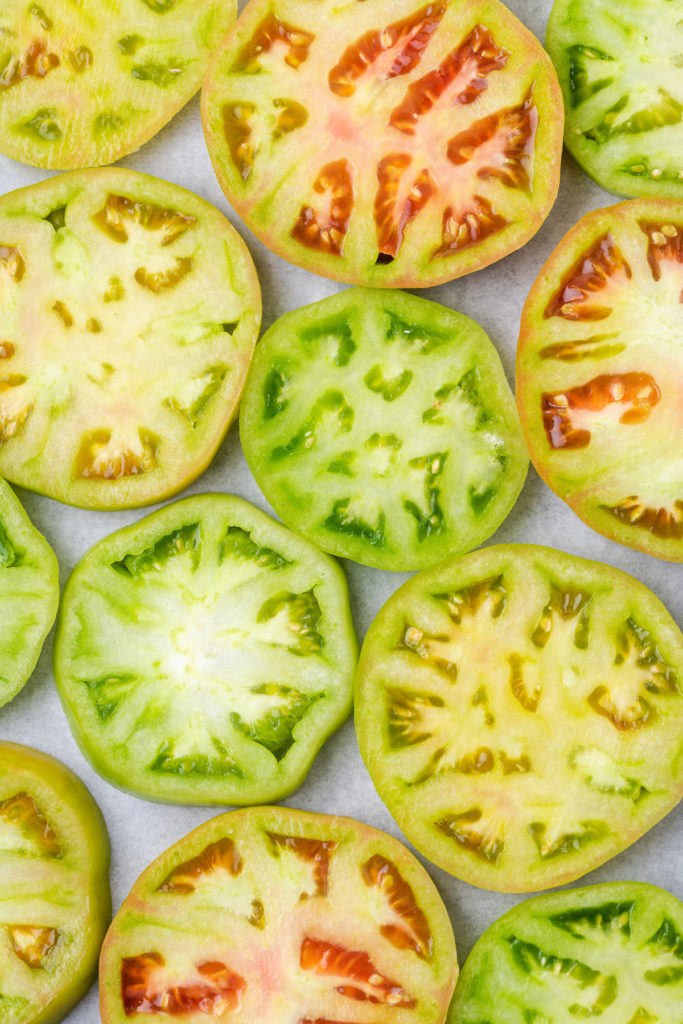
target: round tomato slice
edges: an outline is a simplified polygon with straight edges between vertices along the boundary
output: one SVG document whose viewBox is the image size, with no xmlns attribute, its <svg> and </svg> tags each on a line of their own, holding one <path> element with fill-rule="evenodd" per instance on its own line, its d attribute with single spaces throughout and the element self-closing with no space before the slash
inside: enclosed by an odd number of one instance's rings
<svg viewBox="0 0 683 1024">
<path fill-rule="evenodd" d="M 683 637 L 665 608 L 646 587 L 617 570 L 542 547 L 507 545 L 483 549 L 413 577 L 388 601 L 370 627 L 359 660 L 356 689 L 356 725 L 361 752 L 380 796 L 410 841 L 436 864 L 474 885 L 510 892 L 535 891 L 575 879 L 627 847 L 677 804 L 683 794 L 680 740 L 683 723 Z"/>
<path fill-rule="evenodd" d="M 486 266 L 528 242 L 546 217 L 557 192 L 562 140 L 562 97 L 554 71 L 540 44 L 503 5 L 493 0 L 384 0 L 340 5 L 332 0 L 251 0 L 212 62 L 202 92 L 202 114 L 207 142 L 217 176 L 232 205 L 264 243 L 289 261 L 336 280 L 383 286 L 430 286 Z"/>
<path fill-rule="evenodd" d="M 616 541 L 664 559 L 683 561 L 683 215 L 683 206 L 670 200 L 635 200 L 587 215 L 568 233 L 546 263 L 524 306 L 517 360 L 517 399 L 531 457 L 543 479 L 589 526 Z"/>
<path fill-rule="evenodd" d="M 100 980 L 102 1024 L 120 1024 L 154 1015 L 194 1021 L 219 1018 L 238 1024 L 388 1024 L 442 1024 L 458 971 L 453 934 L 446 910 L 428 874 L 403 845 L 386 834 L 354 820 L 275 807 L 230 812 L 204 824 L 160 856 L 139 878 L 114 920 L 103 946 Z"/>
<path fill-rule="evenodd" d="M 586 172 L 607 191 L 626 196 L 662 196 L 683 199 L 683 21 L 680 2 L 667 0 L 556 0 L 548 24 L 546 44 L 559 76 L 566 106 L 565 145 Z"/>
<path fill-rule="evenodd" d="M 9 486 L 0 478 L 0 623 L 0 707 L 12 699 L 24 685 L 34 669 L 44 641 L 55 619 L 59 598 L 58 564 L 54 553 L 46 540 L 32 524 L 22 506 Z"/>
<path fill-rule="evenodd" d="M 528 459 L 514 406 L 497 353 L 482 329 L 472 319 L 407 293 L 354 288 L 282 317 L 259 342 L 241 406 L 240 434 L 247 460 L 262 491 L 285 522 L 324 550 L 384 569 L 420 569 L 480 544 L 498 527 L 517 497 L 526 476 Z"/>
<path fill-rule="evenodd" d="M 190 483 L 208 465 L 234 416 L 260 323 L 260 294 L 255 270 L 247 249 L 231 225 L 215 208 L 184 189 L 133 171 L 108 169 L 75 172 L 8 194 L 0 202 L 0 472 L 12 482 L 82 508 L 129 508 L 160 500 Z"/>
<path fill-rule="evenodd" d="M 0 742 L 0 976 L 0 1020 L 9 1024 L 57 1024 L 87 992 L 96 977 L 99 950 L 110 918 L 109 865 L 109 843 L 103 816 L 82 782 L 65 765 L 43 753 L 12 743 Z"/>
<path fill-rule="evenodd" d="M 465 963 L 448 1015 L 448 1024 L 469 1024 L 485 1020 L 490 1024 L 543 1024 L 548 1021 L 570 1021 L 598 1018 L 604 1024 L 678 1024 L 683 1004 L 683 903 L 658 886 L 635 882 L 615 882 L 541 896 L 526 901 L 504 914 L 479 940 Z"/>
<path fill-rule="evenodd" d="M 203 495 L 176 502 L 97 543 L 76 567 L 63 594 L 55 645 L 55 679 L 77 741 L 98 771 L 115 785 L 149 799 L 189 804 L 262 802 L 283 797 L 301 783 L 322 743 L 349 714 L 356 649 L 345 578 L 336 563 L 242 499 L 226 495 Z"/>
<path fill-rule="evenodd" d="M 87 4 L 62 0 L 3 0 L 0 16 L 0 151 L 19 161 L 47 168 L 81 168 L 114 162 L 149 140 L 183 107 L 200 86 L 212 51 L 236 18 L 236 0 L 88 0 Z"/>
</svg>

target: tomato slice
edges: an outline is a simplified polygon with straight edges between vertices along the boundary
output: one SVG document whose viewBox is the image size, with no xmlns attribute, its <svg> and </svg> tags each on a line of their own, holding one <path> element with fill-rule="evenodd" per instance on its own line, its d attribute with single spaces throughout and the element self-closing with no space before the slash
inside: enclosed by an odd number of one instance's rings
<svg viewBox="0 0 683 1024">
<path fill-rule="evenodd" d="M 679 754 L 683 709 L 683 637 L 664 607 L 643 585 L 615 569 L 542 547 L 511 545 L 485 548 L 413 577 L 391 597 L 367 631 L 356 676 L 356 726 L 361 752 L 380 796 L 410 841 L 436 864 L 474 885 L 510 892 L 535 891 L 575 879 L 627 847 L 677 804 L 683 794 L 683 768 Z"/>
<path fill-rule="evenodd" d="M 115 785 L 150 799 L 180 803 L 249 803 L 281 798 L 301 783 L 322 743 L 349 715 L 356 648 L 345 580 L 336 563 L 240 498 L 224 495 L 202 495 L 174 503 L 99 542 L 77 565 L 64 591 L 55 644 L 55 678 L 76 739 L 97 770 Z"/>
<path fill-rule="evenodd" d="M 257 236 L 283 258 L 335 280 L 382 286 L 430 286 L 486 266 L 528 242 L 547 216 L 558 189 L 563 103 L 553 67 L 537 41 L 503 5 L 493 0 L 405 0 L 395 3 L 336 4 L 333 0 L 251 0 L 214 58 L 203 88 L 202 115 L 208 146 L 218 179 L 230 202 Z"/>
<path fill-rule="evenodd" d="M 211 53 L 235 19 L 237 6 L 234 0 L 116 0 L 89 0 L 87 7 L 51 0 L 29 3 L 25 0 L 3 0 L 0 16 L 0 151 L 15 159 L 42 167 L 69 169 L 112 163 L 147 142 L 183 107 L 200 86 Z"/>
<path fill-rule="evenodd" d="M 189 484 L 209 463 L 234 415 L 260 322 L 260 293 L 253 263 L 239 236 L 217 210 L 188 191 L 134 171 L 110 169 L 75 172 L 8 194 L 0 199 L 0 303 L 4 314 L 0 326 L 0 472 L 11 481 L 71 504 L 93 508 L 128 508 L 156 501 Z"/>
<path fill-rule="evenodd" d="M 3 979 L 0 994 L 0 1019 L 11 1024 L 56 1024 L 76 1005 L 95 980 L 100 947 L 110 918 L 109 869 L 109 842 L 102 814 L 82 782 L 60 762 L 33 749 L 0 741 L 0 885 L 3 891 L 0 906 L 0 971 Z"/>
<path fill-rule="evenodd" d="M 579 1020 L 599 1018 L 603 1024 L 653 1024 L 678 1021 L 683 1003 L 683 905 L 675 896 L 656 886 L 637 882 L 616 882 L 534 897 L 509 910 L 482 935 L 464 965 L 447 1018 L 449 1024 L 467 1024 L 485 1019 L 489 1024 Z"/>
<path fill-rule="evenodd" d="M 386 834 L 354 820 L 275 807 L 233 811 L 204 824 L 163 853 L 140 877 L 113 922 L 102 950 L 100 984 L 102 1024 L 118 1024 L 137 1019 L 224 1020 L 241 1024 L 384 1024 L 388 1022 L 442 1024 L 458 971 L 453 935 L 447 912 L 429 876 L 404 846 Z"/>
<path fill-rule="evenodd" d="M 34 669 L 44 641 L 55 619 L 59 598 L 58 564 L 54 553 L 46 540 L 32 524 L 22 506 L 9 486 L 0 478 L 0 622 L 0 707 L 12 699 L 24 685 Z"/>
<path fill-rule="evenodd" d="M 531 457 L 543 479 L 592 528 L 618 542 L 670 561 L 683 562 L 683 458 L 680 441 L 683 430 L 683 208 L 672 200 L 635 200 L 586 215 L 562 240 L 534 284 L 523 311 L 517 361 L 517 401 Z"/>
<path fill-rule="evenodd" d="M 555 0 L 548 24 L 546 45 L 559 76 L 566 106 L 565 145 L 585 171 L 606 190 L 624 196 L 658 196 L 683 199 L 683 27 L 679 4 L 666 2 L 643 3 L 638 0 Z"/>
<path fill-rule="evenodd" d="M 241 408 L 240 434 L 246 458 L 265 496 L 286 523 L 328 552 L 385 569 L 421 568 L 480 544 L 499 526 L 520 492 L 527 470 L 527 455 L 500 361 L 484 330 L 468 318 L 424 299 L 398 292 L 362 289 L 347 291 L 282 317 L 259 342 Z"/>
</svg>

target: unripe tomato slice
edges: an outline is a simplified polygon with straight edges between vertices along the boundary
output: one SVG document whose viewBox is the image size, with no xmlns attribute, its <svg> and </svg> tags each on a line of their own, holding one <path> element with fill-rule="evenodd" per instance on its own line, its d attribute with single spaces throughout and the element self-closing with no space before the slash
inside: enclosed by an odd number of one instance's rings
<svg viewBox="0 0 683 1024">
<path fill-rule="evenodd" d="M 0 1019 L 11 1024 L 57 1024 L 85 994 L 95 979 L 100 948 L 110 918 L 109 869 L 109 843 L 102 814 L 83 784 L 67 767 L 46 754 L 12 743 L 0 742 L 0 975 Z"/>
<path fill-rule="evenodd" d="M 484 1020 L 490 1024 L 541 1024 L 547 1021 L 601 1020 L 601 1024 L 673 1024 L 679 1020 L 683 1003 L 683 905 L 675 896 L 654 885 L 628 881 L 603 884 L 535 897 L 509 910 L 482 935 L 464 965 L 448 1015 L 448 1024 L 472 1024 Z"/>
<path fill-rule="evenodd" d="M 683 221 L 683 206 L 668 199 L 633 200 L 586 215 L 562 240 L 542 270 L 529 295 L 523 311 L 517 359 L 517 399 L 531 457 L 543 479 L 592 528 L 618 542 L 670 561 L 683 561 Z"/>
<path fill-rule="evenodd" d="M 143 505 L 171 495 L 194 479 L 211 459 L 235 413 L 260 321 L 260 293 L 253 263 L 237 232 L 215 208 L 184 189 L 133 171 L 110 169 L 75 172 L 3 196 L 0 206 L 0 472 L 11 481 L 74 505 L 92 508 L 123 508 Z"/>
<path fill-rule="evenodd" d="M 419 569 L 478 545 L 496 529 L 516 499 L 526 476 L 528 461 L 514 407 L 498 356 L 483 330 L 467 317 L 421 298 L 395 291 L 353 289 L 281 317 L 259 342 L 241 406 L 240 434 L 247 459 L 263 492 L 285 522 L 326 551 L 385 569 Z"/>
<path fill-rule="evenodd" d="M 77 565 L 64 591 L 55 644 L 54 676 L 76 738 L 96 769 L 114 784 L 148 799 L 181 803 L 243 804 L 281 798 L 301 783 L 321 745 L 349 714 L 356 649 L 345 578 L 335 562 L 240 498 L 226 495 L 203 495 L 176 502 L 99 542 Z"/>
<path fill-rule="evenodd" d="M 485 548 L 415 576 L 393 595 L 371 625 L 361 652 L 356 681 L 356 725 L 361 752 L 378 791 L 407 837 L 429 858 L 458 877 L 488 889 L 516 892 L 539 890 L 575 879 L 627 847 L 677 804 L 683 794 L 680 739 L 683 722 L 683 637 L 664 607 L 648 589 L 616 569 L 529 544 Z"/>
<path fill-rule="evenodd" d="M 264 243 L 288 260 L 335 280 L 382 286 L 429 286 L 486 266 L 524 244 L 537 231 L 553 204 L 558 184 L 562 128 L 562 97 L 551 63 L 535 38 L 497 0 L 368 0 L 364 3 L 339 5 L 333 0 L 251 0 L 215 57 L 203 86 L 202 110 L 206 139 L 218 178 L 232 205 Z"/>
<path fill-rule="evenodd" d="M 211 53 L 236 17 L 236 0 L 89 0 L 86 5 L 58 0 L 3 0 L 0 12 L 0 151 L 15 159 L 41 167 L 71 169 L 112 163 L 145 143 L 166 124 L 199 88 Z"/>
<path fill-rule="evenodd" d="M 442 1024 L 458 971 L 451 924 L 437 891 L 421 865 L 399 842 L 384 833 L 353 820 L 276 807 L 233 811 L 206 823 L 161 855 L 140 877 L 113 922 L 102 950 L 100 984 L 102 1024 L 161 1018 L 195 1022 L 219 1019 L 241 1024 L 383 1024 L 390 1021 L 420 1024 Z"/>
</svg>

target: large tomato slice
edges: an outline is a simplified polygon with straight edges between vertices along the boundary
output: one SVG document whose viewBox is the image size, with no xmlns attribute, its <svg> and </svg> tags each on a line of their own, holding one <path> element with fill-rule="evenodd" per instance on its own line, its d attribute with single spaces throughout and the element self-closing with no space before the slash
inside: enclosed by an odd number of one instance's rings
<svg viewBox="0 0 683 1024">
<path fill-rule="evenodd" d="M 683 561 L 683 246 L 683 206 L 670 200 L 634 200 L 587 215 L 568 233 L 546 263 L 524 306 L 517 360 L 517 396 L 522 421 L 533 463 L 546 482 L 594 529 L 623 544 L 672 561 Z"/>
<path fill-rule="evenodd" d="M 487 265 L 523 245 L 537 231 L 553 203 L 558 183 L 562 128 L 562 98 L 554 71 L 537 40 L 497 0 L 375 0 L 341 5 L 332 0 L 251 0 L 212 63 L 203 89 L 202 108 L 206 138 L 218 178 L 232 204 L 253 231 L 280 256 L 325 276 L 358 284 L 424 286 L 448 280 Z"/>
<path fill-rule="evenodd" d="M 556 0 L 548 24 L 546 44 L 558 72 L 566 106 L 565 144 L 586 171 L 605 189 L 624 196 L 664 196 L 683 199 L 683 17 L 679 0 Z"/>
<path fill-rule="evenodd" d="M 482 935 L 465 963 L 448 1015 L 448 1024 L 471 1024 L 485 1020 L 490 1024 L 539 1024 L 597 1019 L 603 1024 L 679 1024 L 683 1006 L 683 905 L 675 896 L 655 886 L 636 882 L 617 882 L 540 896 L 526 901 L 506 913 Z"/>
<path fill-rule="evenodd" d="M 204 824 L 159 857 L 140 877 L 112 923 L 102 951 L 100 983 L 102 1024 L 118 1024 L 157 1017 L 197 1023 L 217 1019 L 243 1024 L 442 1024 L 458 971 L 449 917 L 435 887 L 420 864 L 399 842 L 382 832 L 352 820 L 275 807 L 231 812 Z"/>
<path fill-rule="evenodd" d="M 386 604 L 368 630 L 357 671 L 356 724 L 360 749 L 378 791 L 408 838 L 435 863 L 473 884 L 502 891 L 531 891 L 557 885 L 582 875 L 629 845 L 676 805 L 683 793 L 680 739 L 683 726 L 683 637 L 664 607 L 643 585 L 615 569 L 537 546 L 510 545 L 483 549 L 412 577 Z"/>
<path fill-rule="evenodd" d="M 186 190 L 134 171 L 108 169 L 74 172 L 3 196 L 0 206 L 0 472 L 11 481 L 75 505 L 99 508 L 132 507 L 156 501 L 186 486 L 210 461 L 235 413 L 260 321 L 260 292 L 251 257 L 235 230 L 216 209 Z"/>
<path fill-rule="evenodd" d="M 20 161 L 43 167 L 68 169 L 111 163 L 137 148 L 157 133 L 200 87 L 210 55 L 236 17 L 236 0 L 89 0 L 86 4 L 61 0 L 3 0 L 0 9 L 0 151 Z"/>
<path fill-rule="evenodd" d="M 356 649 L 345 579 L 335 562 L 240 498 L 223 495 L 203 495 L 176 502 L 101 541 L 80 561 L 64 590 L 55 644 L 55 677 L 75 735 L 97 770 L 118 786 L 151 799 L 182 803 L 249 803 L 281 798 L 300 784 L 321 745 L 349 714 Z"/>
<path fill-rule="evenodd" d="M 240 433 L 246 456 L 264 494 L 284 521 L 328 552 L 387 569 L 422 568 L 482 543 L 499 525 L 520 491 L 529 465 L 514 406 L 498 356 L 483 330 L 470 319 L 437 304 L 398 291 L 350 290 L 280 318 L 258 344 L 241 408 Z"/>
<path fill-rule="evenodd" d="M 17 744 L 0 741 L 0 1020 L 5 1024 L 57 1024 L 83 996 L 95 980 L 99 951 L 110 916 L 109 877 L 109 844 L 104 820 L 86 788 L 70 770 L 50 756 Z"/>
</svg>

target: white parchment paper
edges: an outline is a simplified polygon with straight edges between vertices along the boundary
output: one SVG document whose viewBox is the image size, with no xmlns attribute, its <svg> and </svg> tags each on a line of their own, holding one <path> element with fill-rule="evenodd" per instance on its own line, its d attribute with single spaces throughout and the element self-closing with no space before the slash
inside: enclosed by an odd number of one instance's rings
<svg viewBox="0 0 683 1024">
<path fill-rule="evenodd" d="M 142 870 L 169 845 L 223 809 L 166 806 L 145 802 L 112 788 L 89 767 L 72 738 L 51 677 L 51 636 L 34 674 L 20 695 L 0 712 L 0 738 L 28 744 L 60 758 L 85 781 L 103 811 L 111 837 L 113 906 L 115 911 Z M 510 385 L 514 387 L 514 362 L 521 307 L 544 261 L 564 234 L 584 213 L 619 201 L 599 188 L 565 154 L 559 195 L 552 213 L 538 234 L 521 250 L 486 269 L 421 294 L 464 313 L 481 323 L 500 352 Z M 264 298 L 264 330 L 281 314 L 331 294 L 345 287 L 292 266 L 265 249 L 241 223 L 220 191 L 206 150 L 196 97 L 163 131 L 137 153 L 122 160 L 121 165 L 162 177 L 192 190 L 215 205 L 232 220 L 248 244 L 259 273 Z M 664 602 L 683 627 L 683 568 L 624 548 L 592 532 L 545 486 L 532 468 L 516 506 L 489 543 L 524 542 L 543 544 L 618 567 L 646 583 Z M 284 803 L 309 810 L 352 816 L 403 838 L 375 791 L 359 755 L 351 719 L 324 746 L 302 788 Z M 683 816 L 680 806 L 633 846 L 576 884 L 635 879 L 664 886 L 683 900 Z M 77 510 L 32 493 L 18 491 L 34 523 L 45 534 L 58 555 L 62 586 L 75 563 L 95 541 L 152 511 L 96 512 Z M 484 892 L 454 878 L 420 858 L 433 876 L 451 915 L 461 964 L 475 941 L 489 924 L 523 897 Z M 271 514 L 242 456 L 237 425 L 233 425 L 212 465 L 184 494 L 218 490 L 237 493 Z M 358 635 L 361 640 L 377 610 L 409 574 L 376 571 L 345 561 Z M 0 155 L 0 194 L 47 178 L 49 172 L 19 164 Z M 508 5 L 542 41 L 552 0 L 509 0 Z M 100 1020 L 96 987 L 66 1019 L 69 1024 L 95 1024 Z"/>
</svg>

